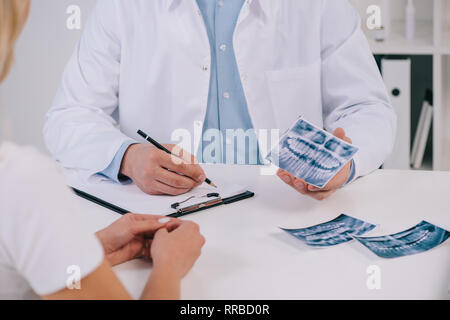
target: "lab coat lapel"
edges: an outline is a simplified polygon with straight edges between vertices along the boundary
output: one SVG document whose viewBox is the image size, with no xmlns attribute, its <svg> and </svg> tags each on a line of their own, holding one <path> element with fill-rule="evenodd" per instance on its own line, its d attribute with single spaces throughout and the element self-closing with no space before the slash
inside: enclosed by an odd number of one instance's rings
<svg viewBox="0 0 450 320">
<path fill-rule="evenodd" d="M 210 45 L 205 25 L 199 8 L 196 0 L 167 0 L 170 2 L 169 9 L 174 16 L 175 25 L 174 28 L 178 35 L 180 41 L 185 44 L 184 49 L 189 51 L 185 53 L 194 57 L 199 57 L 204 58 L 205 54 L 210 56 Z"/>
<path fill-rule="evenodd" d="M 172 128 L 182 128 L 189 131 L 194 140 L 199 140 L 195 133 L 199 126 L 201 131 L 201 129 L 206 113 L 210 77 L 205 75 L 206 72 L 210 72 L 211 54 L 209 40 L 205 24 L 196 0 L 164 0 L 166 5 L 167 13 L 170 25 L 172 44 L 169 50 L 173 51 L 173 60 L 172 62 L 176 69 L 176 73 L 183 81 L 175 81 L 177 86 L 181 86 L 180 91 L 184 92 L 184 100 L 180 101 L 178 96 L 173 97 L 177 106 L 185 108 L 177 113 L 177 123 Z M 175 88 L 174 95 L 179 92 Z M 194 144 L 199 141 L 193 141 Z M 195 147 L 194 152 L 198 149 Z"/>
<path fill-rule="evenodd" d="M 242 22 L 243 22 L 248 18 L 250 14 L 254 17 L 257 18 L 260 23 L 266 23 L 270 15 L 270 2 L 263 0 L 247 0 L 244 4 L 237 22 L 236 28 L 239 28 Z"/>
</svg>

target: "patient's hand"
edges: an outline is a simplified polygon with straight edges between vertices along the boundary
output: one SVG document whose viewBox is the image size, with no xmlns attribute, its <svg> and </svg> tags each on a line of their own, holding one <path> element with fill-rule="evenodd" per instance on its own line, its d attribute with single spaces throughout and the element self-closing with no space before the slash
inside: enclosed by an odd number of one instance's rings
<svg viewBox="0 0 450 320">
<path fill-rule="evenodd" d="M 295 177 L 289 173 L 283 170 L 279 169 L 277 175 L 286 183 L 292 187 L 300 193 L 311 197 L 317 200 L 323 200 L 327 198 L 337 191 L 337 190 L 347 182 L 351 172 L 351 161 L 349 161 L 328 184 L 322 189 L 320 189 L 308 184 L 303 180 Z M 348 142 L 348 143 L 352 143 L 350 138 L 346 137 L 345 132 L 342 128 L 339 128 L 334 131 L 334 135 L 339 138 Z"/>
<path fill-rule="evenodd" d="M 155 235 L 153 244 L 151 249 L 154 266 L 153 272 L 156 274 L 167 273 L 172 278 L 181 280 L 189 271 L 193 266 L 195 262 L 201 254 L 201 250 L 205 242 L 205 238 L 201 235 L 200 230 L 198 225 L 190 221 L 179 221 L 170 223 L 168 227 L 158 230 Z"/>
<path fill-rule="evenodd" d="M 130 213 L 117 220 L 109 226 L 97 232 L 96 235 L 100 241 L 104 249 L 105 257 L 111 265 L 115 265 L 137 258 L 145 257 L 150 258 L 151 254 L 151 246 L 155 233 L 162 228 L 170 228 L 171 224 L 176 224 L 178 220 L 161 216 L 132 214 Z"/>
<path fill-rule="evenodd" d="M 168 194 L 169 195 L 177 195 L 185 193 L 205 182 L 206 176 L 202 168 L 198 165 L 198 161 L 188 152 L 173 145 L 164 145 L 167 149 L 180 156 L 179 158 L 169 154 L 149 144 L 135 144 L 130 146 L 124 155 L 120 173 L 130 178 L 140 189 L 146 193 L 154 195 Z"/>
</svg>

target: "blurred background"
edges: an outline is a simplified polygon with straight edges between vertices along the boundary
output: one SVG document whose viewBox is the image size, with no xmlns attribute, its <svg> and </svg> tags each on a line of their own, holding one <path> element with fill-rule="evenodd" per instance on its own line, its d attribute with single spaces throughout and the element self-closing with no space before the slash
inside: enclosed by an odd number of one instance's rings
<svg viewBox="0 0 450 320">
<path fill-rule="evenodd" d="M 1 137 L 22 144 L 34 145 L 43 152 L 47 152 L 42 135 L 44 116 L 51 105 L 60 81 L 62 72 L 82 33 L 83 26 L 95 4 L 96 0 L 42 0 L 36 1 L 32 0 L 29 18 L 16 47 L 16 60 L 7 79 L 0 87 L 0 131 Z M 81 30 L 67 28 L 66 24 L 71 15 L 67 10 L 71 5 L 77 5 L 81 10 Z"/>
<path fill-rule="evenodd" d="M 386 162 L 385 167 L 391 169 L 403 169 L 450 170 L 450 125 L 450 84 L 450 0 L 350 0 L 361 17 L 363 28 L 384 78 L 394 106 L 399 116 L 399 131 L 393 155 Z M 41 133 L 45 114 L 51 105 L 64 67 L 73 51 L 92 8 L 95 4 L 95 0 L 41 0 L 32 2 L 30 17 L 17 46 L 16 57 L 19 62 L 14 64 L 11 74 L 0 88 L 0 137 L 22 144 L 32 145 L 47 153 Z M 66 25 L 73 13 L 67 10 L 75 5 L 81 9 L 81 29 L 69 29 Z M 381 19 L 376 20 L 378 12 L 376 8 L 380 8 Z"/>
<path fill-rule="evenodd" d="M 394 154 L 386 161 L 385 168 L 440 170 L 450 170 L 450 91 L 450 0 L 350 0 L 362 18 L 362 26 L 381 70 L 394 107 L 399 117 L 399 130 Z M 379 7 L 381 14 L 381 26 L 374 28 L 370 26 L 373 22 L 374 6 Z"/>
</svg>

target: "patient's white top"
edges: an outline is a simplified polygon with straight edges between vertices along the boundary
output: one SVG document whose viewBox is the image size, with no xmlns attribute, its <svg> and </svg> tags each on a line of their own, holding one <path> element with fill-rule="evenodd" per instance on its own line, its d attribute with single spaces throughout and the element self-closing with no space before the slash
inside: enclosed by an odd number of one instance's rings
<svg viewBox="0 0 450 320">
<path fill-rule="evenodd" d="M 31 299 L 56 292 L 64 288 L 76 278 L 79 270 L 81 279 L 99 267 L 103 259 L 103 250 L 99 241 L 83 220 L 77 205 L 75 195 L 65 186 L 64 179 L 53 162 L 31 148 L 23 148 L 7 142 L 0 143 L 0 299 Z"/>
</svg>

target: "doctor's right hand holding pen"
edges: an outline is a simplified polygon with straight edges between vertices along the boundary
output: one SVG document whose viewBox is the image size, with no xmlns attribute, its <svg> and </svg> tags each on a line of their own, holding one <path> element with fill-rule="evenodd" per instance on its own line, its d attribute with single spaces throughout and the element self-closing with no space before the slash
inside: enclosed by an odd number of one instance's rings
<svg viewBox="0 0 450 320">
<path fill-rule="evenodd" d="M 163 146 L 178 156 L 172 155 L 149 144 L 133 144 L 127 150 L 123 158 L 120 173 L 129 178 L 143 191 L 148 194 L 155 195 L 160 195 L 164 194 L 171 195 L 178 195 L 183 194 L 200 185 L 205 182 L 206 176 L 203 170 L 199 165 L 197 159 L 186 151 L 181 149 L 174 145 L 165 145 Z"/>
</svg>

